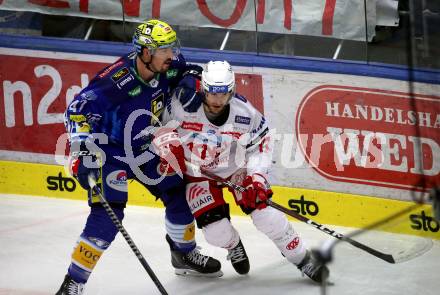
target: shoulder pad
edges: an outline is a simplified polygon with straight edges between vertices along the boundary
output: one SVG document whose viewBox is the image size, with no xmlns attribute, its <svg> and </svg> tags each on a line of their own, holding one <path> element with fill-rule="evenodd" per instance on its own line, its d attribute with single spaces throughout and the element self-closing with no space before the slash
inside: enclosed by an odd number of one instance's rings
<svg viewBox="0 0 440 295">
<path fill-rule="evenodd" d="M 116 62 L 100 71 L 90 83 L 91 84 L 97 85 L 105 91 L 126 91 L 127 93 L 134 88 L 135 88 L 136 80 L 135 76 L 130 68 L 130 62 L 127 56 L 124 56 Z"/>
</svg>

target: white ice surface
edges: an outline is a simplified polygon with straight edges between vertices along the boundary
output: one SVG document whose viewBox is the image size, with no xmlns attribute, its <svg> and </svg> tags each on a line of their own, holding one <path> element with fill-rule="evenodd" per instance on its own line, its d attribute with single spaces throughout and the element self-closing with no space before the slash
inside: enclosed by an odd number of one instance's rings
<svg viewBox="0 0 440 295">
<path fill-rule="evenodd" d="M 67 269 L 74 244 L 84 225 L 88 210 L 87 202 L 11 195 L 0 195 L 0 295 L 32 295 L 55 294 L 62 281 Z M 169 294 L 219 294 L 226 295 L 241 294 L 296 294 L 301 295 L 320 294 L 320 287 L 302 276 L 298 270 L 284 259 L 270 240 L 256 230 L 249 218 L 233 216 L 232 221 L 240 233 L 250 259 L 251 271 L 247 276 L 239 276 L 226 259 L 226 250 L 211 247 L 205 241 L 200 231 L 197 231 L 197 240 L 204 253 L 214 256 L 221 261 L 224 276 L 216 279 L 182 277 L 175 275 L 170 263 L 170 253 L 164 237 L 164 209 L 129 206 L 126 210 L 125 227 L 164 286 Z M 345 243 L 340 243 L 335 250 L 334 261 L 330 264 L 331 280 L 334 284 L 328 288 L 327 294 L 343 295 L 348 294 L 394 294 L 399 295 L 408 294 L 429 295 L 440 294 L 440 245 L 436 241 L 431 250 L 419 257 L 401 264 L 389 264 Z M 87 283 L 85 294 L 134 294 L 159 294 L 155 286 L 120 234 L 102 257 Z M 329 236 L 305 224 L 295 222 L 294 226 L 308 242 L 309 246 L 320 246 Z M 343 232 L 344 228 L 332 227 Z"/>
</svg>

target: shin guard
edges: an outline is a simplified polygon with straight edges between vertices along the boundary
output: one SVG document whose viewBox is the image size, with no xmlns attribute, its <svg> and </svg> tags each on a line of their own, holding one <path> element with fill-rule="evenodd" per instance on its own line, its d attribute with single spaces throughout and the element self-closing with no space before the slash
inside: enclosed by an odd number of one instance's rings
<svg viewBox="0 0 440 295">
<path fill-rule="evenodd" d="M 261 210 L 254 210 L 251 214 L 254 224 L 258 230 L 262 232 L 272 240 L 281 252 L 288 260 L 296 265 L 302 261 L 306 254 L 306 249 L 302 239 L 294 230 L 284 214 L 271 207 L 267 207 Z"/>
</svg>

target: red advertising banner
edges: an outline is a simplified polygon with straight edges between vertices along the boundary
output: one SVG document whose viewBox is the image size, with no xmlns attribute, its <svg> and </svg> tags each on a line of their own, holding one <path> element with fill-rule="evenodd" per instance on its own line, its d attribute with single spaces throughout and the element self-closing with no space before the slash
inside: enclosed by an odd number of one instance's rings
<svg viewBox="0 0 440 295">
<path fill-rule="evenodd" d="M 105 66 L 105 63 L 74 60 L 45 58 L 26 56 L 0 55 L 0 65 L 1 81 L 0 88 L 2 108 L 0 110 L 0 132 L 2 136 L 0 143 L 0 149 L 4 150 L 54 154 L 56 141 L 60 134 L 64 133 L 63 114 L 66 108 L 66 101 L 72 100 L 75 94 L 79 93 L 80 89 L 85 86 L 98 70 Z"/>
<path fill-rule="evenodd" d="M 42 52 L 19 50 L 15 51 L 27 54 L 21 55 L 0 54 L 0 132 L 1 136 L 0 143 L 0 150 L 50 154 L 54 154 L 58 137 L 65 132 L 63 121 L 63 114 L 67 105 L 80 90 L 85 87 L 98 71 L 109 64 L 109 60 L 117 58 L 74 54 L 66 54 L 50 52 Z M 255 104 L 258 110 L 263 111 L 262 79 L 260 75 L 246 74 L 236 74 L 237 90 Z M 9 51 L 14 52 L 14 48 Z"/>
<path fill-rule="evenodd" d="M 440 97 L 375 89 L 325 85 L 313 89 L 302 100 L 296 118 L 296 134 L 302 150 L 310 164 L 323 176 L 332 180 L 406 189 L 418 189 L 440 185 L 440 112 Z"/>
</svg>

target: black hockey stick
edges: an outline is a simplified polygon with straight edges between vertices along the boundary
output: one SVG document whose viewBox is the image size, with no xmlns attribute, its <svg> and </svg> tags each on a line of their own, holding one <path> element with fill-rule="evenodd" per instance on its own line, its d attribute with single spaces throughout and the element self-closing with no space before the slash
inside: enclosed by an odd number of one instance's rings
<svg viewBox="0 0 440 295">
<path fill-rule="evenodd" d="M 157 287 L 161 294 L 168 295 L 167 291 L 165 289 L 149 265 L 141 253 L 128 233 L 123 226 L 121 221 L 120 221 L 115 213 L 104 196 L 101 192 L 99 187 L 97 186 L 96 181 L 93 177 L 89 176 L 88 181 L 91 188 L 99 197 L 100 201 L 113 223 L 122 235 L 134 253 Z"/>
<path fill-rule="evenodd" d="M 267 200 L 266 204 L 290 216 L 295 218 L 316 228 L 321 231 L 330 235 L 340 240 L 347 242 L 360 249 L 374 256 L 387 262 L 392 264 L 397 263 L 393 255 L 381 252 L 370 247 L 366 245 L 356 241 L 322 225 L 294 211 L 284 207 L 276 203 L 271 200 Z M 210 172 L 200 168 L 199 171 L 207 177 L 211 179 L 221 183 L 237 191 L 243 192 L 247 189 L 230 181 L 222 178 Z M 195 165 L 189 164 L 193 167 Z"/>
</svg>

